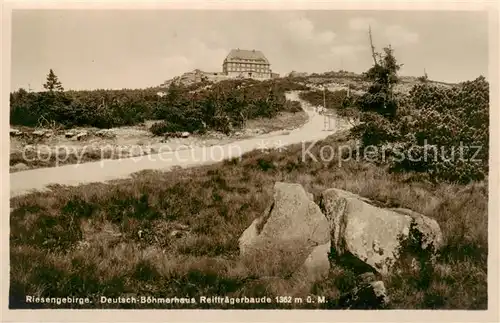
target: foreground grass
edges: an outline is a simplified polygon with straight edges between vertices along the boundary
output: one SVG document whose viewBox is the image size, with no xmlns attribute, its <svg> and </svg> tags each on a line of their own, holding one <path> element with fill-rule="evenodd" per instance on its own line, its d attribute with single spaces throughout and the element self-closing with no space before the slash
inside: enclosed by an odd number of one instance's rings
<svg viewBox="0 0 500 323">
<path fill-rule="evenodd" d="M 486 309 L 487 302 L 487 183 L 478 183 L 465 186 L 449 184 L 434 185 L 413 181 L 406 175 L 388 173 L 385 169 L 368 163 L 351 161 L 338 165 L 337 161 L 326 163 L 301 160 L 301 145 L 296 145 L 281 153 L 251 152 L 241 160 L 235 159 L 220 164 L 165 173 L 148 171 L 137 174 L 133 179 L 116 181 L 110 184 L 94 184 L 75 187 L 54 186 L 52 192 L 38 193 L 12 199 L 10 247 L 10 307 L 26 307 L 25 295 L 64 297 L 70 295 L 97 299 L 101 296 L 114 297 L 130 295 L 163 297 L 236 296 L 325 296 L 328 302 L 321 304 L 274 304 L 254 306 L 260 308 L 337 308 L 336 299 L 356 283 L 355 273 L 338 266 L 333 266 L 327 279 L 316 282 L 311 286 L 298 283 L 290 278 L 267 276 L 263 258 L 251 265 L 238 263 L 238 238 L 256 216 L 260 216 L 271 200 L 275 181 L 298 182 L 316 197 L 326 188 L 336 187 L 354 192 L 390 207 L 406 207 L 435 218 L 441 226 L 445 239 L 445 247 L 430 275 L 406 269 L 389 277 L 386 284 L 394 308 Z M 252 305 L 162 304 L 97 304 L 86 305 L 93 308 L 246 308 Z M 346 144 L 348 137 L 336 134 L 310 149 L 316 157 L 321 146 Z"/>
</svg>

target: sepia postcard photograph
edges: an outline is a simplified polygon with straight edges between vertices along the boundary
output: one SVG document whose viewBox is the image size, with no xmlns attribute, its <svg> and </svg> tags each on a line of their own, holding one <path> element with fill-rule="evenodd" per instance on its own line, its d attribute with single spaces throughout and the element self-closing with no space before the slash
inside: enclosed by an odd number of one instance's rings
<svg viewBox="0 0 500 323">
<path fill-rule="evenodd" d="M 202 320 L 207 310 L 322 310 L 331 321 L 340 313 L 388 313 L 394 310 L 459 310 L 465 313 L 497 312 L 498 290 L 487 276 L 498 276 L 498 267 L 489 267 L 489 255 L 498 261 L 497 233 L 492 241 L 492 208 L 492 161 L 490 105 L 497 98 L 498 48 L 497 12 L 486 6 L 468 10 L 369 9 L 362 6 L 345 8 L 287 7 L 285 1 L 271 10 L 227 4 L 212 8 L 204 7 L 120 7 L 14 7 L 3 13 L 10 41 L 4 46 L 3 87 L 4 226 L 4 311 L 37 313 L 39 309 L 71 310 L 68 319 L 79 310 L 114 310 L 126 316 L 132 310 L 199 310 L 193 319 Z M 418 320 L 418 313 L 396 321 Z"/>
</svg>

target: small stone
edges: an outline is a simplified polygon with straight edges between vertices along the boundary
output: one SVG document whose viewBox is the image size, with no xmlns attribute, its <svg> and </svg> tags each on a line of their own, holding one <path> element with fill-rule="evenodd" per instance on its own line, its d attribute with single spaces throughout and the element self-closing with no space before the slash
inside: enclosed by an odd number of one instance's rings
<svg viewBox="0 0 500 323">
<path fill-rule="evenodd" d="M 370 283 L 375 281 L 376 279 L 375 274 L 371 272 L 367 272 L 360 275 L 360 278 L 363 283 Z"/>
<path fill-rule="evenodd" d="M 26 164 L 22 163 L 18 163 L 12 166 L 12 168 L 17 171 L 21 171 L 28 170 L 29 168 Z"/>
<path fill-rule="evenodd" d="M 87 241 L 79 241 L 77 244 L 76 248 L 80 250 L 87 249 L 89 246 L 90 248 L 90 243 Z"/>
<path fill-rule="evenodd" d="M 19 136 L 23 134 L 22 132 L 17 129 L 11 128 L 10 129 L 10 136 Z"/>
<path fill-rule="evenodd" d="M 389 298 L 387 295 L 387 291 L 383 282 L 384 281 L 377 280 L 379 281 L 371 282 L 370 284 L 370 288 L 372 289 L 376 299 L 378 300 L 378 303 L 377 303 L 379 307 L 384 307 L 388 305 L 389 303 Z"/>
<path fill-rule="evenodd" d="M 76 135 L 76 139 L 79 140 L 80 140 L 86 137 L 89 134 L 85 131 L 83 132 L 81 132 Z"/>
<path fill-rule="evenodd" d="M 174 230 L 170 232 L 170 236 L 173 237 L 178 238 L 182 236 L 182 232 L 178 230 Z"/>
<path fill-rule="evenodd" d="M 32 133 L 32 134 L 36 136 L 44 136 L 46 132 L 46 130 L 37 130 Z"/>
<path fill-rule="evenodd" d="M 382 280 L 376 280 L 374 273 L 365 273 L 360 275 L 358 284 L 348 293 L 341 296 L 338 302 L 342 308 L 353 309 L 381 309 L 385 308 L 389 305 L 390 299 L 387 294 L 387 291 Z"/>
<path fill-rule="evenodd" d="M 175 225 L 178 229 L 182 230 L 186 230 L 189 229 L 189 226 L 181 223 L 179 223 Z"/>
<path fill-rule="evenodd" d="M 73 131 L 69 131 L 65 133 L 65 137 L 67 138 L 71 138 L 75 136 L 76 134 L 77 133 Z"/>
</svg>

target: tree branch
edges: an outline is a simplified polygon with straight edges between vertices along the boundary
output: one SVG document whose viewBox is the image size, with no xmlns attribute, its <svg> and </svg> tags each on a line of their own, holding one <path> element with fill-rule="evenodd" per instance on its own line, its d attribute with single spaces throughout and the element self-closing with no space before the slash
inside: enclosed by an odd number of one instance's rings
<svg viewBox="0 0 500 323">
<path fill-rule="evenodd" d="M 369 37 L 371 49 L 372 55 L 374 62 L 375 66 L 379 65 L 378 64 L 376 58 L 375 48 L 373 44 L 372 34 L 371 30 L 371 26 L 369 26 Z"/>
</svg>

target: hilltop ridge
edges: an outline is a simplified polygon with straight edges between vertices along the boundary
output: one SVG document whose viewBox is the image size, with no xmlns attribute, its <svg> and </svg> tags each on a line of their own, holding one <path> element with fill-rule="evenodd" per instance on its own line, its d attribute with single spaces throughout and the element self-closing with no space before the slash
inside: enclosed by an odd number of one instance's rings
<svg viewBox="0 0 500 323">
<path fill-rule="evenodd" d="M 327 88 L 348 87 L 353 90 L 364 91 L 368 89 L 370 82 L 361 74 L 340 70 L 338 71 L 329 71 L 321 73 L 313 73 L 292 71 L 281 77 L 275 77 L 278 79 L 286 78 L 310 87 L 316 88 L 325 86 Z M 168 88 L 172 83 L 179 85 L 190 86 L 199 83 L 203 83 L 207 84 L 214 83 L 230 79 L 228 76 L 217 72 L 206 72 L 196 68 L 195 70 L 185 73 L 167 80 L 158 86 L 161 88 Z M 394 90 L 401 93 L 408 93 L 412 86 L 421 82 L 420 77 L 412 76 L 400 76 L 399 81 Z M 429 84 L 445 88 L 450 88 L 457 84 L 431 80 L 426 80 Z"/>
</svg>

